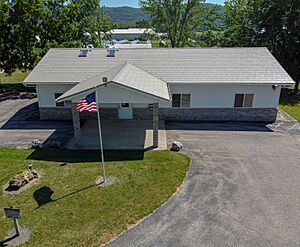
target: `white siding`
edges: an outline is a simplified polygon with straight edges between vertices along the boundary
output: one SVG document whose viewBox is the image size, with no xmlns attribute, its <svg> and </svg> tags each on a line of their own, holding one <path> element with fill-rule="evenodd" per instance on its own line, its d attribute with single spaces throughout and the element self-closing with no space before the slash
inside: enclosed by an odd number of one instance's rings
<svg viewBox="0 0 300 247">
<path fill-rule="evenodd" d="M 274 90 L 271 85 L 208 85 L 176 84 L 169 85 L 171 93 L 176 94 L 191 94 L 191 102 L 190 106 L 193 108 L 232 108 L 234 105 L 235 94 L 239 93 L 254 94 L 253 108 L 276 108 L 278 104 L 280 92 L 280 87 L 278 87 Z M 148 104 L 157 102 L 157 100 L 153 98 L 134 91 L 112 85 L 99 89 L 99 98 L 102 106 L 111 107 L 117 107 L 117 103 L 134 103 L 133 107 L 147 107 Z M 37 88 L 39 107 L 56 107 L 54 95 L 56 93 L 63 93 L 70 89 L 73 85 L 68 85 L 38 85 Z M 160 107 L 171 107 L 171 102 L 161 101 L 159 103 Z M 89 93 L 89 92 L 77 96 L 74 102 L 77 102 Z"/>
<path fill-rule="evenodd" d="M 118 86 L 111 84 L 109 84 L 105 87 L 100 87 L 98 90 L 98 95 L 100 103 L 104 104 L 125 103 L 148 104 L 158 102 L 157 98 L 150 96 L 144 94 L 131 89 Z M 77 96 L 71 101 L 75 102 L 78 102 L 89 93 L 93 91 L 91 90 L 87 92 Z"/>
<path fill-rule="evenodd" d="M 75 85 L 58 84 L 56 85 L 50 84 L 46 84 L 44 85 L 37 85 L 36 90 L 37 91 L 39 107 L 56 107 L 55 97 L 55 93 L 63 93 L 67 91 Z"/>
<path fill-rule="evenodd" d="M 280 92 L 280 87 L 278 87 L 274 90 L 271 85 L 212 85 L 170 84 L 170 90 L 172 94 L 191 94 L 191 102 L 190 107 L 195 108 L 230 108 L 234 107 L 235 94 L 254 94 L 253 104 L 253 108 L 276 108 L 278 104 Z M 171 102 L 166 104 L 161 104 L 160 107 L 171 107 Z"/>
</svg>

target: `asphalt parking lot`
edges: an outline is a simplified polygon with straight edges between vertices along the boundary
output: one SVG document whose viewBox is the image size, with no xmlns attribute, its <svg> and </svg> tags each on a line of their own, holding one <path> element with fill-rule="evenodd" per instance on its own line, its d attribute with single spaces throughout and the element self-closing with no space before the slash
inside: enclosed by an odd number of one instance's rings
<svg viewBox="0 0 300 247">
<path fill-rule="evenodd" d="M 184 146 L 183 152 L 188 153 L 192 158 L 193 162 L 184 183 L 178 192 L 169 201 L 140 223 L 118 237 L 106 246 L 300 246 L 300 154 L 299 150 L 300 138 L 299 124 L 280 114 L 277 122 L 271 125 L 266 126 L 259 124 L 205 123 L 167 123 L 167 141 L 180 140 Z"/>
<path fill-rule="evenodd" d="M 24 94 L 23 96 L 17 95 L 9 98 L 2 101 L 0 96 L 1 109 L 0 107 L 0 147 L 25 148 L 30 148 L 33 139 L 38 139 L 42 142 L 46 142 L 50 140 L 56 140 L 64 143 L 73 136 L 73 129 L 71 121 L 43 121 L 39 120 L 39 114 L 38 110 L 37 99 L 29 95 Z"/>
</svg>

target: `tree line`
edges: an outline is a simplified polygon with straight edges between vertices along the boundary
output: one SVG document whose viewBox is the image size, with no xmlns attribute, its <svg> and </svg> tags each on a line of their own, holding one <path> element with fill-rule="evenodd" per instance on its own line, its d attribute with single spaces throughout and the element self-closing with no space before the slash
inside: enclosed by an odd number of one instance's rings
<svg viewBox="0 0 300 247">
<path fill-rule="evenodd" d="M 18 69 L 26 70 L 27 69 L 32 69 L 45 53 L 52 47 L 81 47 L 87 44 L 91 44 L 95 47 L 101 47 L 101 31 L 106 32 L 112 28 L 104 8 L 100 10 L 100 4 L 99 0 L 12 0 L 0 0 L 0 66 L 6 73 L 10 73 Z"/>
<path fill-rule="evenodd" d="M 172 47 L 233 47 L 266 46 L 296 82 L 300 82 L 300 0 L 226 0 L 224 13 L 217 7 L 208 7 L 204 0 L 139 0 L 140 6 L 151 19 L 139 22 L 146 27 L 155 28 L 156 32 L 166 32 Z M 100 8 L 100 0 L 0 0 L 0 68 L 10 73 L 17 69 L 32 69 L 50 47 L 81 47 L 91 44 L 95 47 L 102 47 L 101 32 L 107 33 L 113 27 L 104 8 Z M 299 88 L 297 83 L 295 89 Z"/>
</svg>

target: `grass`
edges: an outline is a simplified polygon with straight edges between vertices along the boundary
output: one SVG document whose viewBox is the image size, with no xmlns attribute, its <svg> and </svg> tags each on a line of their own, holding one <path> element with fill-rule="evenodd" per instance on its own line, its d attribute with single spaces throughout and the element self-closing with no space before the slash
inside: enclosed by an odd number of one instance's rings
<svg viewBox="0 0 300 247">
<path fill-rule="evenodd" d="M 18 70 L 16 71 L 10 75 L 8 75 L 4 73 L 0 74 L 0 93 L 3 92 L 35 92 L 35 89 L 31 87 L 25 87 L 22 82 L 24 81 L 24 80 L 30 72 L 30 71 L 23 72 L 20 70 Z"/>
<path fill-rule="evenodd" d="M 1 172 L 0 183 L 2 187 L 12 176 L 26 168 L 28 164 L 33 164 L 34 168 L 43 172 L 41 182 L 19 195 L 12 195 L 0 194 L 0 208 L 14 206 L 21 209 L 21 216 L 20 225 L 29 227 L 32 232 L 30 241 L 22 246 L 99 246 L 116 236 L 136 222 L 151 213 L 169 198 L 176 190 L 183 180 L 190 163 L 190 158 L 182 154 L 165 151 L 151 151 L 144 153 L 143 160 L 111 161 L 106 163 L 107 175 L 116 177 L 118 182 L 108 187 L 100 188 L 94 187 L 94 181 L 100 173 L 100 163 L 95 161 L 96 153 L 91 158 L 92 152 L 75 152 L 60 150 L 47 150 L 38 155 L 33 150 L 21 150 L 0 148 L 0 168 Z M 12 227 L 12 221 L 4 218 L 4 211 L 0 212 L 0 241 L 4 239 L 7 233 Z M 109 159 L 114 160 L 120 160 L 120 156 L 116 153 Z M 69 162 L 61 164 L 61 160 Z"/>
<path fill-rule="evenodd" d="M 283 89 L 281 94 L 279 108 L 287 113 L 298 121 L 300 121 L 300 84 L 298 93 L 293 92 L 293 89 Z"/>
<path fill-rule="evenodd" d="M 27 76 L 30 72 L 31 71 L 26 71 L 24 72 L 20 70 L 17 70 L 10 75 L 8 75 L 4 73 L 0 74 L 0 84 L 17 83 L 22 83 Z"/>
</svg>

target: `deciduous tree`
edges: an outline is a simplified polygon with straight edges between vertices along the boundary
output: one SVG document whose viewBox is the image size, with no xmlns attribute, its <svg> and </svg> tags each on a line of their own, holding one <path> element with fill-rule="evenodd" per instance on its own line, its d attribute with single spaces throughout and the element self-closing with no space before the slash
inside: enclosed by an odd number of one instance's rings
<svg viewBox="0 0 300 247">
<path fill-rule="evenodd" d="M 198 0 L 140 0 L 140 4 L 146 12 L 150 14 L 152 23 L 156 29 L 162 32 L 166 32 L 171 42 L 171 47 L 183 47 L 188 44 L 191 40 L 195 38 L 197 30 L 201 25 L 201 18 L 202 12 L 201 3 L 204 1 Z"/>
</svg>

